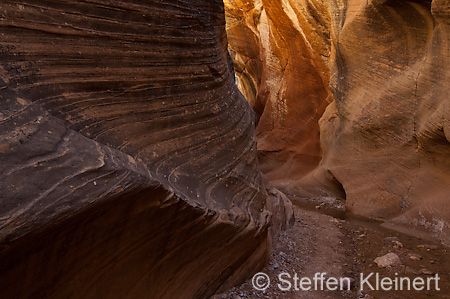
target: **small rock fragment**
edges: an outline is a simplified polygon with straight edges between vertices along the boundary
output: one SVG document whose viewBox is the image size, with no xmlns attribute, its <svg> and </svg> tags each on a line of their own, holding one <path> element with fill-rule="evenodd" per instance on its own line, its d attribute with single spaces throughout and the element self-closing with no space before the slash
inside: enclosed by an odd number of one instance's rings
<svg viewBox="0 0 450 299">
<path fill-rule="evenodd" d="M 367 298 L 371 299 L 372 297 L 363 290 L 359 290 L 361 291 L 358 291 L 357 296 L 358 294 L 358 298 Z"/>
<path fill-rule="evenodd" d="M 425 268 L 423 268 L 420 270 L 420 274 L 427 275 L 431 275 L 435 274 L 435 273 Z"/>
<path fill-rule="evenodd" d="M 418 245 L 417 248 L 420 249 L 434 250 L 438 249 L 438 246 L 434 245 L 424 244 L 420 245 Z"/>
<path fill-rule="evenodd" d="M 415 270 L 415 269 L 408 267 L 406 267 L 405 270 L 405 274 L 419 275 L 417 274 L 419 274 L 418 271 Z"/>
<path fill-rule="evenodd" d="M 314 207 L 317 209 L 318 209 L 322 208 L 325 204 L 326 203 L 321 203 L 321 204 Z"/>
<path fill-rule="evenodd" d="M 384 242 L 385 245 L 390 245 L 395 241 L 401 242 L 400 241 L 397 237 L 388 237 L 386 238 L 385 238 L 383 242 Z"/>
<path fill-rule="evenodd" d="M 389 253 L 385 255 L 380 257 L 377 257 L 374 261 L 378 266 L 379 267 L 383 268 L 397 266 L 397 265 L 401 265 L 401 261 L 398 255 L 394 253 Z"/>
<path fill-rule="evenodd" d="M 364 234 L 360 234 L 359 236 L 357 236 L 358 239 L 362 239 L 366 237 L 367 236 L 363 233 Z"/>
<path fill-rule="evenodd" d="M 404 247 L 402 243 L 399 241 L 393 241 L 392 247 L 396 249 L 399 249 Z"/>
<path fill-rule="evenodd" d="M 410 253 L 409 255 L 409 259 L 416 261 L 418 261 L 422 259 L 422 256 L 418 254 L 414 253 Z"/>
<path fill-rule="evenodd" d="M 367 293 L 363 290 L 359 290 L 357 293 L 358 296 L 360 297 L 364 297 Z"/>
</svg>

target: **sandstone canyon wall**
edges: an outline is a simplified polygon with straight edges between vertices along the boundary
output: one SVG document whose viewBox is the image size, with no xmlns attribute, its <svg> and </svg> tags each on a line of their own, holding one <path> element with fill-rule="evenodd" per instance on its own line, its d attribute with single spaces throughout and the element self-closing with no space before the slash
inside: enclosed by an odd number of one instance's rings
<svg viewBox="0 0 450 299">
<path fill-rule="evenodd" d="M 264 264 L 271 249 L 272 237 L 293 218 L 287 198 L 271 187 L 258 168 L 254 130 L 254 113 L 234 84 L 234 77 L 227 49 L 223 3 L 216 0 L 172 1 L 89 1 L 5 0 L 0 3 L 0 275 L 1 298 L 203 298 L 243 280 Z"/>
<path fill-rule="evenodd" d="M 322 166 L 332 173 L 343 186 L 347 197 L 346 209 L 356 214 L 388 220 L 389 224 L 401 224 L 428 231 L 450 246 L 450 160 L 449 127 L 450 113 L 449 106 L 450 84 L 449 38 L 450 6 L 448 1 L 375 1 L 363 6 L 357 1 L 350 1 L 346 6 L 335 6 L 336 53 L 332 69 L 331 84 L 336 101 L 328 107 L 321 121 L 322 147 L 325 153 Z"/>
<path fill-rule="evenodd" d="M 300 178 L 320 164 L 321 154 L 318 121 L 330 99 L 329 80 L 328 60 L 330 55 L 329 25 L 331 20 L 325 4 L 318 1 L 278 1 L 226 0 L 225 2 L 227 21 L 227 30 L 231 52 L 233 57 L 240 88 L 259 117 L 257 127 L 258 147 L 262 169 L 271 181 Z"/>
<path fill-rule="evenodd" d="M 314 197 L 331 196 L 346 198 L 346 210 L 354 214 L 385 220 L 387 225 L 401 225 L 430 233 L 445 243 L 450 245 L 450 155 L 449 132 L 450 58 L 449 41 L 450 5 L 448 1 L 355 0 L 235 1 L 226 1 L 229 38 L 241 89 L 261 116 L 258 133 L 262 140 L 259 148 L 264 151 L 271 147 L 276 158 L 280 151 L 291 151 L 304 154 L 304 145 L 317 140 L 319 128 L 313 124 L 319 119 L 321 148 L 307 151 L 323 158 L 316 169 L 305 175 L 300 161 L 296 164 L 285 154 L 279 162 L 264 169 L 277 185 L 293 195 Z M 275 132 L 287 123 L 308 134 L 298 135 L 288 133 L 280 140 Z M 285 86 L 297 86 L 292 94 L 286 93 Z M 288 164 L 282 172 L 275 172 L 278 166 Z M 323 114 L 321 106 L 330 103 Z M 272 126 L 266 126 L 268 118 L 272 121 Z M 298 171 L 285 171 L 294 166 Z"/>
</svg>

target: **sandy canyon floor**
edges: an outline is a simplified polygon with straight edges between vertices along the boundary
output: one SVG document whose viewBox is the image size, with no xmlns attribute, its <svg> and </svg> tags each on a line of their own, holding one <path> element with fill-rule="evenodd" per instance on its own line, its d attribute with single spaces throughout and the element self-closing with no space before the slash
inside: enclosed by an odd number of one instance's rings
<svg viewBox="0 0 450 299">
<path fill-rule="evenodd" d="M 280 235 L 269 262 L 261 272 L 265 273 L 270 277 L 271 283 L 270 287 L 263 291 L 258 291 L 253 288 L 251 279 L 225 293 L 213 296 L 212 299 L 275 298 L 391 298 L 450 298 L 450 260 L 449 249 L 443 246 L 418 237 L 383 228 L 378 223 L 355 219 L 344 219 L 327 215 L 327 210 L 319 204 L 316 209 L 295 206 L 295 214 L 296 220 L 294 226 Z M 379 273 L 380 277 L 408 277 L 412 279 L 419 277 L 435 277 L 437 272 L 440 279 L 438 284 L 440 291 L 435 291 L 435 285 L 431 282 L 431 291 L 393 291 L 371 290 L 366 283 L 362 291 L 360 277 L 362 272 L 366 277 L 371 273 Z M 291 279 L 284 277 L 294 285 L 293 277 L 296 272 L 299 278 L 306 277 L 313 279 L 314 275 L 326 271 L 326 277 L 334 277 L 338 278 L 347 277 L 351 278 L 352 286 L 350 291 L 326 291 L 316 290 L 306 291 L 298 290 L 282 291 L 277 285 L 281 282 L 277 276 L 282 273 L 289 273 Z M 388 253 L 396 253 L 400 258 L 401 264 L 391 267 L 381 268 L 373 261 L 378 257 L 386 255 Z M 375 289 L 375 284 L 372 276 L 369 281 Z M 282 285 L 287 288 L 287 283 Z"/>
</svg>

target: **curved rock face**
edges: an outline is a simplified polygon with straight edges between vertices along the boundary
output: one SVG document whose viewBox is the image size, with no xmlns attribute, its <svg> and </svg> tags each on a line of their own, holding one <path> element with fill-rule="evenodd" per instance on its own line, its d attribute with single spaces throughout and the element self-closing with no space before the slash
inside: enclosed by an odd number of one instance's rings
<svg viewBox="0 0 450 299">
<path fill-rule="evenodd" d="M 327 100 L 330 95 L 328 61 L 330 54 L 330 44 L 329 33 L 330 17 L 326 5 L 320 1 L 226 0 L 225 4 L 227 15 L 227 32 L 240 88 L 259 117 L 257 129 L 258 147 L 262 169 L 272 181 L 300 178 L 317 166 L 321 158 L 318 121 L 331 98 Z"/>
<path fill-rule="evenodd" d="M 449 98 L 450 88 L 449 33 L 450 7 L 446 1 L 375 1 L 365 5 L 359 1 L 351 1 L 346 5 L 339 5 L 336 1 L 334 7 L 336 38 L 335 45 L 336 53 L 332 70 L 331 84 L 336 101 L 328 107 L 321 121 L 322 146 L 325 154 L 322 166 L 332 173 L 343 186 L 347 196 L 347 209 L 352 213 L 377 218 L 388 219 L 390 223 L 413 224 L 416 228 L 428 230 L 443 241 L 450 244 L 450 211 L 448 204 L 450 189 Z"/>
<path fill-rule="evenodd" d="M 299 131 L 309 131 L 307 135 L 290 135 L 297 151 L 302 145 L 316 141 L 314 123 L 320 118 L 320 140 L 322 153 L 316 148 L 315 155 L 322 158 L 320 165 L 306 176 L 297 179 L 305 167 L 292 163 L 289 157 L 283 156 L 280 162 L 272 166 L 284 170 L 280 176 L 270 168 L 264 169 L 272 179 L 284 179 L 277 182 L 286 192 L 302 196 L 332 196 L 345 198 L 348 212 L 369 217 L 387 220 L 389 224 L 403 224 L 428 231 L 450 245 L 450 211 L 447 203 L 450 192 L 449 99 L 449 37 L 450 3 L 440 0 L 408 1 L 392 0 L 378 1 L 346 0 L 320 1 L 316 0 L 276 1 L 231 1 L 227 4 L 231 48 L 236 52 L 235 61 L 242 90 L 254 105 L 256 111 L 262 114 L 257 133 L 262 136 L 261 149 L 265 151 L 269 140 L 274 140 L 272 149 L 283 150 L 285 139 L 268 138 L 278 128 L 283 127 L 288 119 L 297 119 L 289 123 Z M 272 127 L 265 126 L 265 113 L 276 106 L 285 108 L 276 110 L 282 117 L 274 119 Z M 322 107 L 317 103 L 326 103 L 328 84 L 332 92 L 328 99 L 331 103 L 322 116 L 322 110 L 306 107 Z M 289 99 L 283 93 L 285 86 L 296 88 Z M 281 166 L 285 162 L 299 170 L 290 172 Z M 304 165 L 314 164 L 318 158 L 312 159 Z M 311 120 L 311 126 L 298 120 Z M 251 90 L 255 96 L 248 95 Z"/>
<path fill-rule="evenodd" d="M 292 211 L 286 198 L 270 186 L 259 171 L 256 155 L 253 112 L 236 88 L 227 48 L 223 5 L 222 1 L 119 1 L 7 1 L 0 3 L 0 178 L 0 277 L 2 298 L 99 298 L 203 298 L 244 279 L 264 263 L 270 250 L 272 237 L 292 219 Z"/>
</svg>

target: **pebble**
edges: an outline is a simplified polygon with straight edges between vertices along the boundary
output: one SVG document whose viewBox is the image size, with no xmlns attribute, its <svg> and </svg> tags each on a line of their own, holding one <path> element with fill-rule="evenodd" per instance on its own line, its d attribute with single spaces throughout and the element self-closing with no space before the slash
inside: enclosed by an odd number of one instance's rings
<svg viewBox="0 0 450 299">
<path fill-rule="evenodd" d="M 405 274 L 409 274 L 416 275 L 420 274 L 414 269 L 409 267 L 406 267 L 405 270 Z"/>
<path fill-rule="evenodd" d="M 390 245 L 395 241 L 400 242 L 400 240 L 396 237 L 388 237 L 386 238 L 385 238 L 383 242 L 385 243 L 383 244 Z"/>
<path fill-rule="evenodd" d="M 393 241 L 392 247 L 397 249 L 402 248 L 404 247 L 402 243 L 399 241 Z"/>
<path fill-rule="evenodd" d="M 321 203 L 320 205 L 315 206 L 316 209 L 320 209 L 320 208 L 324 207 L 325 203 Z"/>
<path fill-rule="evenodd" d="M 438 246 L 434 245 L 424 244 L 420 245 L 418 245 L 417 248 L 420 249 L 434 250 L 438 249 Z"/>
<path fill-rule="evenodd" d="M 435 273 L 425 268 L 423 268 L 420 270 L 420 274 L 428 275 L 432 275 L 435 274 Z"/>
<path fill-rule="evenodd" d="M 401 265 L 401 261 L 398 255 L 394 253 L 389 253 L 385 255 L 380 257 L 377 257 L 374 261 L 378 266 L 379 267 L 383 268 L 397 266 L 397 265 Z"/>
<path fill-rule="evenodd" d="M 363 290 L 359 290 L 357 293 L 358 297 L 360 298 L 364 298 L 364 297 L 367 293 Z"/>
<path fill-rule="evenodd" d="M 410 253 L 409 255 L 409 259 L 416 261 L 418 261 L 422 259 L 422 256 L 418 254 L 414 253 Z"/>
</svg>

